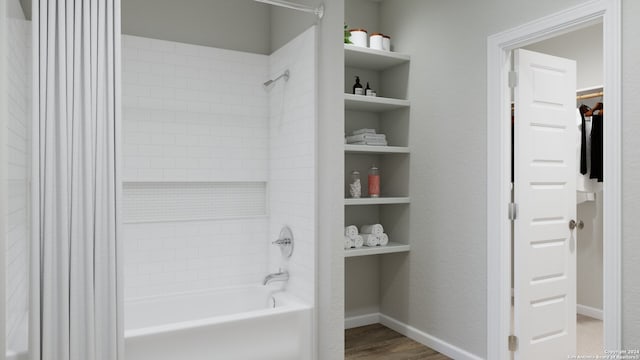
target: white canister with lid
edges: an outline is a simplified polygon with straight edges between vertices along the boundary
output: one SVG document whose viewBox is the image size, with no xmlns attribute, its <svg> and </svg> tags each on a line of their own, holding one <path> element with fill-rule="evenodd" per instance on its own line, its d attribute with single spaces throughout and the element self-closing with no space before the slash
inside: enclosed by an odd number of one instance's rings
<svg viewBox="0 0 640 360">
<path fill-rule="evenodd" d="M 386 35 L 383 35 L 382 43 L 382 47 L 384 51 L 391 51 L 391 40 L 390 36 Z"/>
<path fill-rule="evenodd" d="M 350 34 L 350 38 L 351 43 L 355 46 L 363 47 L 367 47 L 367 30 L 365 29 L 351 29 L 349 30 Z"/>
<path fill-rule="evenodd" d="M 370 41 L 369 46 L 372 49 L 379 50 L 383 50 L 383 34 L 379 33 L 372 33 L 370 37 Z"/>
</svg>

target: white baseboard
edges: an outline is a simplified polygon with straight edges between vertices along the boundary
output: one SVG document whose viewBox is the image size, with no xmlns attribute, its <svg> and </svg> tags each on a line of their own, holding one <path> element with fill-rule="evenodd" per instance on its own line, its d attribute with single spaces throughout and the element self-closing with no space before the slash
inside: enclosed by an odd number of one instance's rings
<svg viewBox="0 0 640 360">
<path fill-rule="evenodd" d="M 591 307 L 584 305 L 577 304 L 576 309 L 577 313 L 582 315 L 591 317 L 596 319 L 603 320 L 603 311 L 604 310 Z"/>
<path fill-rule="evenodd" d="M 358 327 L 375 324 L 380 323 L 380 313 L 375 312 L 377 313 L 373 313 L 356 316 L 345 318 L 345 329 L 348 329 Z"/>
<path fill-rule="evenodd" d="M 392 318 L 379 313 L 380 323 L 402 334 L 451 358 L 458 360 L 482 360 L 482 358 L 426 333 Z"/>
</svg>

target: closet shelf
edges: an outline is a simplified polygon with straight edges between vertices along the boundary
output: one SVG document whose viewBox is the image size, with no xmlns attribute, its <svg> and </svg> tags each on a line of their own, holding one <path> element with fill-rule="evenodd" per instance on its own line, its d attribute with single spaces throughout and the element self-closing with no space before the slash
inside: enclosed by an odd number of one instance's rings
<svg viewBox="0 0 640 360">
<path fill-rule="evenodd" d="M 344 94 L 345 106 L 345 110 L 365 111 L 374 112 L 383 112 L 410 107 L 410 101 L 406 100 L 389 98 L 368 96 L 349 94 Z"/>
<path fill-rule="evenodd" d="M 604 87 L 603 85 L 597 85 L 599 86 L 584 87 L 586 88 L 577 89 L 576 92 L 577 94 L 581 94 L 589 92 L 599 91 L 603 91 Z"/>
<path fill-rule="evenodd" d="M 345 153 L 357 153 L 380 154 L 408 154 L 410 151 L 408 147 L 386 146 L 381 146 L 359 145 L 353 145 L 345 144 Z"/>
<path fill-rule="evenodd" d="M 410 56 L 406 54 L 371 49 L 367 48 L 359 47 L 352 45 L 344 44 L 345 64 L 346 66 L 379 71 L 391 68 L 410 61 Z"/>
<path fill-rule="evenodd" d="M 410 203 L 410 197 L 380 197 L 376 198 L 345 198 L 345 205 L 375 205 L 396 204 L 406 204 Z"/>
<path fill-rule="evenodd" d="M 389 242 L 386 246 L 367 247 L 363 247 L 355 249 L 345 249 L 344 257 L 367 256 L 372 255 L 385 254 L 402 252 L 406 252 L 410 251 L 410 245 L 393 242 Z"/>
</svg>

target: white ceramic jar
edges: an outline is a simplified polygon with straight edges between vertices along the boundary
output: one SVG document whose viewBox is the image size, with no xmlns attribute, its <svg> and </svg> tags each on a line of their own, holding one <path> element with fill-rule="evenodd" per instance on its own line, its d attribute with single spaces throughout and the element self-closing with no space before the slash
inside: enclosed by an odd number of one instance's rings
<svg viewBox="0 0 640 360">
<path fill-rule="evenodd" d="M 383 50 L 383 34 L 379 33 L 372 33 L 369 40 L 369 47 L 372 49 L 379 50 Z"/>
<path fill-rule="evenodd" d="M 365 29 L 351 29 L 350 32 L 350 40 L 354 46 L 365 47 L 367 47 L 367 30 Z"/>
<path fill-rule="evenodd" d="M 391 51 L 391 40 L 390 36 L 386 35 L 383 35 L 382 43 L 382 47 L 384 51 Z"/>
</svg>

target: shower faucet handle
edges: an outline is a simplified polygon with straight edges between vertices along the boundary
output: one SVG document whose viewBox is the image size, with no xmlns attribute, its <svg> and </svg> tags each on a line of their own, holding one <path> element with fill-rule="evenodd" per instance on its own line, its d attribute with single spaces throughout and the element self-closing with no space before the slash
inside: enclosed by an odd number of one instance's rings
<svg viewBox="0 0 640 360">
<path fill-rule="evenodd" d="M 293 251 L 294 243 L 294 239 L 291 230 L 288 226 L 284 226 L 281 231 L 278 239 L 271 243 L 280 247 L 281 252 L 284 257 L 291 257 Z"/>
<path fill-rule="evenodd" d="M 272 244 L 277 245 L 289 245 L 292 243 L 292 239 L 290 238 L 281 238 L 272 242 Z"/>
</svg>

